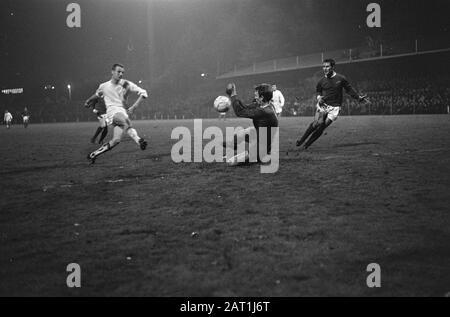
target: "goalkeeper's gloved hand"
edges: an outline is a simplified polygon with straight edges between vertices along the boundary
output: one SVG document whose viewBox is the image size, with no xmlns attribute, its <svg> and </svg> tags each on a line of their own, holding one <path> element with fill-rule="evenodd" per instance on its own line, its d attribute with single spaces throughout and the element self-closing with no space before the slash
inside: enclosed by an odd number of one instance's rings
<svg viewBox="0 0 450 317">
<path fill-rule="evenodd" d="M 237 95 L 236 91 L 236 87 L 234 83 L 229 83 L 226 88 L 226 94 L 230 97 Z"/>
</svg>

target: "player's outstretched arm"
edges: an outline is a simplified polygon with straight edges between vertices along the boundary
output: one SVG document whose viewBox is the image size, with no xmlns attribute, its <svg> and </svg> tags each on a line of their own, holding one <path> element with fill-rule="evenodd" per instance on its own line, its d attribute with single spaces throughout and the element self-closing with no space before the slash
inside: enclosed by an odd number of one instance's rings
<svg viewBox="0 0 450 317">
<path fill-rule="evenodd" d="M 140 95 L 134 104 L 129 108 L 127 110 L 129 114 L 132 114 L 136 108 L 140 105 L 145 98 L 143 95 Z"/>
<path fill-rule="evenodd" d="M 136 93 L 139 97 L 142 96 L 144 97 L 142 98 L 148 98 L 148 94 L 146 90 L 140 87 L 134 83 L 130 81 L 127 81 L 128 85 L 128 89 L 132 92 Z"/>
<path fill-rule="evenodd" d="M 343 81 L 343 86 L 347 94 L 349 94 L 352 98 L 357 100 L 361 102 L 364 98 L 361 97 L 363 96 L 360 96 L 348 81 L 348 80 L 344 78 Z"/>
<path fill-rule="evenodd" d="M 226 93 L 230 98 L 232 103 L 232 107 L 234 111 L 236 116 L 240 117 L 253 119 L 254 118 L 258 117 L 260 113 L 258 112 L 261 111 L 261 110 L 255 102 L 253 102 L 249 104 L 244 104 L 237 96 L 237 92 L 236 87 L 234 83 L 231 83 L 227 85 L 226 89 Z"/>
<path fill-rule="evenodd" d="M 246 104 L 239 99 L 238 99 L 237 95 L 237 91 L 236 87 L 234 83 L 229 83 L 226 88 L 226 93 L 230 98 L 233 105 L 236 101 L 236 104 L 239 104 L 241 107 L 251 109 L 251 108 L 255 108 L 257 107 L 257 103 L 256 105 L 255 102 L 248 103 Z"/>
<path fill-rule="evenodd" d="M 86 108 L 93 107 L 94 107 L 96 103 L 100 97 L 96 94 L 93 95 L 86 100 L 84 105 Z"/>
<path fill-rule="evenodd" d="M 143 89 L 132 82 L 128 81 L 128 88 L 131 92 L 135 92 L 138 96 L 138 98 L 134 104 L 127 110 L 129 114 L 132 114 L 137 107 L 141 104 L 144 99 L 148 98 L 148 94 L 146 90 L 144 89 Z"/>
</svg>

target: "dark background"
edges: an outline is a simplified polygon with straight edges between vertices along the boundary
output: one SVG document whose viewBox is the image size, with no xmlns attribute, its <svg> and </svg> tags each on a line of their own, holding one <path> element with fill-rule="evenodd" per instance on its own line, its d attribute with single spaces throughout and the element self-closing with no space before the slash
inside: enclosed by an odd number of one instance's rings
<svg viewBox="0 0 450 317">
<path fill-rule="evenodd" d="M 20 86 L 54 84 L 63 87 L 70 83 L 75 87 L 87 81 L 99 81 L 108 76 L 110 65 L 115 62 L 125 63 L 127 67 L 127 77 L 133 80 L 146 80 L 148 88 L 154 83 L 188 82 L 198 80 L 201 73 L 215 75 L 229 70 L 235 65 L 242 65 L 269 59 L 360 46 L 383 41 L 449 36 L 448 1 L 443 0 L 423 1 L 400 0 L 380 1 L 382 16 L 382 28 L 369 29 L 366 24 L 366 6 L 373 1 L 349 0 L 344 1 L 332 0 L 275 1 L 259 0 L 238 1 L 234 0 L 194 0 L 190 1 L 172 0 L 139 1 L 99 0 L 80 0 L 82 28 L 70 28 L 66 27 L 66 6 L 73 1 L 42 0 L 2 0 L 0 4 L 0 65 L 3 72 L 0 81 L 1 88 L 12 88 Z M 75 97 L 78 91 L 74 88 Z"/>
</svg>

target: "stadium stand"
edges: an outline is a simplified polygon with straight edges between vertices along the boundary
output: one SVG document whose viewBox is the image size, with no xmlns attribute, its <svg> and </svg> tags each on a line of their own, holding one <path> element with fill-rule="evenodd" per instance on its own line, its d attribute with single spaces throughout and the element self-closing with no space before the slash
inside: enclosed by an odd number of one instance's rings
<svg viewBox="0 0 450 317">
<path fill-rule="evenodd" d="M 404 56 L 398 58 L 374 60 L 363 62 L 337 64 L 337 71 L 345 75 L 356 89 L 370 98 L 371 105 L 360 104 L 347 98 L 343 104 L 342 115 L 438 114 L 448 114 L 450 105 L 450 52 L 437 52 L 432 54 Z M 172 119 L 217 118 L 218 114 L 212 107 L 213 100 L 219 95 L 223 95 L 225 84 L 231 81 L 236 82 L 239 94 L 247 100 L 251 100 L 253 96 L 253 85 L 264 82 L 276 83 L 285 96 L 286 102 L 282 116 L 312 116 L 315 108 L 315 85 L 322 75 L 321 66 L 298 69 L 220 79 L 211 79 L 184 91 L 175 91 L 171 89 L 151 89 L 150 98 L 133 114 L 133 119 Z M 0 95 L 0 111 L 7 109 L 14 115 L 14 123 L 20 123 L 20 114 L 26 105 L 32 114 L 31 123 L 51 122 L 96 121 L 95 117 L 90 110 L 83 108 L 84 99 L 91 95 L 97 84 L 93 82 L 87 82 L 78 89 L 72 101 L 63 93 L 47 92 L 40 89 L 38 95 L 36 87 L 25 87 L 23 95 Z"/>
</svg>

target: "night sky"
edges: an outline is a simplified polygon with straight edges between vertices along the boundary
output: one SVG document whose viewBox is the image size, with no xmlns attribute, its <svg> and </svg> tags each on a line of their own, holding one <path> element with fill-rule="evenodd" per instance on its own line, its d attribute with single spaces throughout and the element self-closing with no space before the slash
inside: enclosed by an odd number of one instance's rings
<svg viewBox="0 0 450 317">
<path fill-rule="evenodd" d="M 215 71 L 218 64 L 224 70 L 233 64 L 328 50 L 358 46 L 369 36 L 384 39 L 401 39 L 418 37 L 449 36 L 448 12 L 450 0 L 423 1 L 391 0 L 378 1 L 382 8 L 382 29 L 368 29 L 365 23 L 367 15 L 365 8 L 372 1 L 350 0 L 310 0 L 298 1 L 239 0 L 80 0 L 82 28 L 70 28 L 66 27 L 66 6 L 73 1 L 55 0 L 1 0 L 0 5 L 0 65 L 3 71 L 0 86 L 9 88 L 30 85 L 77 83 L 102 80 L 109 76 L 109 69 L 113 62 L 126 63 L 127 77 L 135 80 L 151 78 L 168 78 L 194 71 Z M 244 42 L 250 43 L 244 51 L 239 52 Z"/>
</svg>

